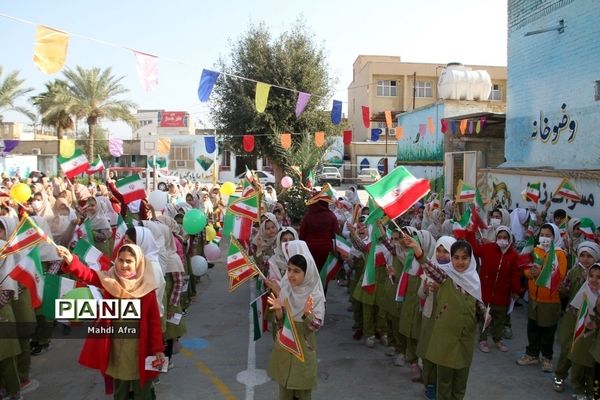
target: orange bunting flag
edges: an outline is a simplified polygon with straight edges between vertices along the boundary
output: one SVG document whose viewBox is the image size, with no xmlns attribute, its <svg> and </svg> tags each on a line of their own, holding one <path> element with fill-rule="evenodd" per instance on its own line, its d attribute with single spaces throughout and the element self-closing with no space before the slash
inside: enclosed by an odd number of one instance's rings
<svg viewBox="0 0 600 400">
<path fill-rule="evenodd" d="M 404 135 L 404 131 L 403 126 L 399 126 L 397 127 L 396 128 L 396 134 L 395 136 L 397 140 L 401 140 Z"/>
<path fill-rule="evenodd" d="M 38 25 L 36 32 L 33 60 L 35 65 L 45 74 L 53 74 L 60 71 L 64 66 L 66 59 L 69 38 L 68 34 L 45 26 Z"/>
<path fill-rule="evenodd" d="M 387 127 L 388 129 L 392 128 L 392 120 L 391 111 L 384 111 L 386 122 Z"/>
<path fill-rule="evenodd" d="M 271 85 L 261 82 L 257 82 L 256 86 L 255 101 L 255 105 L 257 112 L 261 113 L 265 111 L 266 106 Z"/>
<path fill-rule="evenodd" d="M 315 133 L 315 144 L 317 147 L 321 147 L 324 145 L 325 141 L 325 132 L 321 131 Z"/>
<path fill-rule="evenodd" d="M 434 123 L 432 117 L 428 117 L 428 127 L 429 133 L 433 134 L 436 131 Z"/>
<path fill-rule="evenodd" d="M 280 136 L 281 146 L 286 150 L 290 148 L 292 143 L 291 134 L 289 133 L 282 133 Z"/>
<path fill-rule="evenodd" d="M 462 119 L 460 122 L 460 132 L 463 136 L 464 135 L 466 131 L 467 125 L 468 120 L 466 119 Z"/>
<path fill-rule="evenodd" d="M 159 155 L 168 155 L 170 152 L 171 143 L 171 139 L 167 138 L 159 138 L 157 142 L 157 150 Z"/>
</svg>

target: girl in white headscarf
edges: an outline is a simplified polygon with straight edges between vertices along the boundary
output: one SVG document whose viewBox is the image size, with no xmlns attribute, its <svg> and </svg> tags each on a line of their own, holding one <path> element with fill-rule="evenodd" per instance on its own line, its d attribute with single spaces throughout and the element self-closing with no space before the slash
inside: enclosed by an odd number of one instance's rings
<svg viewBox="0 0 600 400">
<path fill-rule="evenodd" d="M 325 296 L 318 270 L 308 247 L 304 241 L 297 240 L 284 243 L 283 252 L 288 260 L 288 270 L 281 282 L 281 290 L 279 295 L 272 294 L 269 299 L 270 309 L 274 311 L 276 324 L 280 329 L 269 361 L 268 372 L 269 376 L 279 384 L 279 399 L 286 399 L 296 398 L 303 399 L 310 398 L 312 390 L 316 387 L 317 377 L 316 332 L 322 326 L 325 314 Z M 284 326 L 284 313 L 286 318 L 293 319 L 296 328 L 298 344 L 303 354 L 303 362 L 287 350 L 280 344 L 288 331 Z"/>
<path fill-rule="evenodd" d="M 563 282 L 559 288 L 560 295 L 569 304 L 573 302 L 583 286 L 584 286 L 590 269 L 594 264 L 600 262 L 600 245 L 594 242 L 588 241 L 584 241 L 577 247 L 577 264 L 572 267 L 568 272 Z M 560 354 L 558 362 L 554 371 L 554 390 L 563 392 L 565 383 L 571 364 L 568 357 L 572 346 L 573 332 L 575 328 L 577 316 L 577 312 L 565 312 L 559 323 L 559 332 Z M 581 306 L 578 300 L 577 305 Z"/>
<path fill-rule="evenodd" d="M 527 222 L 530 217 L 530 213 L 528 210 L 521 208 L 515 208 L 510 214 L 510 227 L 513 234 L 515 238 L 516 243 L 520 242 L 524 242 L 527 238 Z M 517 249 L 520 250 L 521 245 L 520 247 L 517 243 Z"/>
<path fill-rule="evenodd" d="M 431 221 L 429 225 L 425 229 L 431 233 L 436 240 L 442 236 L 442 225 L 445 219 L 443 211 L 439 209 L 434 209 L 431 213 Z"/>
<path fill-rule="evenodd" d="M 426 358 L 437 365 L 437 392 L 445 394 L 454 399 L 461 399 L 465 396 L 470 366 L 472 362 L 477 322 L 476 314 L 485 315 L 486 323 L 490 320 L 481 301 L 481 288 L 474 255 L 471 247 L 468 242 L 461 240 L 453 243 L 450 249 L 451 257 L 451 264 L 439 267 L 430 261 L 422 264 L 426 272 L 439 286 L 436 293 L 435 319 L 431 331 L 431 336 L 426 353 Z M 422 252 L 415 250 L 415 254 L 418 258 L 422 257 Z"/>
<path fill-rule="evenodd" d="M 350 188 L 346 191 L 344 196 L 346 201 L 350 202 L 352 205 L 361 204 L 357 191 L 356 186 L 350 186 Z"/>
<path fill-rule="evenodd" d="M 269 280 L 273 281 L 279 284 L 287 269 L 287 259 L 283 252 L 282 244 L 294 240 L 298 240 L 298 233 L 293 227 L 286 227 L 279 231 L 276 236 L 274 254 L 269 259 Z"/>
<path fill-rule="evenodd" d="M 275 215 L 271 213 L 265 213 L 264 215 L 265 219 L 261 223 L 257 233 L 252 242 L 254 246 L 254 254 L 259 257 L 263 257 L 265 262 L 273 255 L 275 248 L 275 243 L 280 227 L 277 219 Z"/>
<path fill-rule="evenodd" d="M 85 231 L 84 225 L 89 223 L 92 231 L 93 237 L 88 237 L 87 240 L 109 258 L 112 257 L 113 244 L 112 235 L 112 229 L 107 215 L 103 213 L 103 208 L 99 206 L 96 198 L 92 197 L 87 198 L 86 218 L 80 228 Z"/>
</svg>

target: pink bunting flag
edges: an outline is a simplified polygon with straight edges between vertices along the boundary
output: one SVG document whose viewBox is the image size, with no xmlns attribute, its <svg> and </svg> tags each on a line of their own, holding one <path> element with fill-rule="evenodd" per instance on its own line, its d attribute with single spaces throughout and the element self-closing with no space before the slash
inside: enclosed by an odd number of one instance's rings
<svg viewBox="0 0 600 400">
<path fill-rule="evenodd" d="M 155 90 L 159 83 L 159 74 L 158 57 L 148 54 L 136 51 L 133 51 L 136 61 L 137 74 L 141 84 L 145 91 L 149 92 Z"/>
<path fill-rule="evenodd" d="M 297 103 L 296 102 L 295 114 L 297 118 L 302 114 L 311 97 L 311 94 L 302 92 L 298 92 Z"/>
<path fill-rule="evenodd" d="M 474 125 L 472 120 L 469 120 L 468 127 L 468 132 L 469 134 L 473 134 Z"/>
<path fill-rule="evenodd" d="M 123 155 L 123 140 L 118 138 L 110 138 L 109 141 L 108 146 L 110 154 L 115 157 L 119 157 Z"/>
<path fill-rule="evenodd" d="M 424 137 L 426 133 L 426 128 L 427 130 L 426 124 L 419 124 L 419 133 L 421 137 Z"/>
</svg>

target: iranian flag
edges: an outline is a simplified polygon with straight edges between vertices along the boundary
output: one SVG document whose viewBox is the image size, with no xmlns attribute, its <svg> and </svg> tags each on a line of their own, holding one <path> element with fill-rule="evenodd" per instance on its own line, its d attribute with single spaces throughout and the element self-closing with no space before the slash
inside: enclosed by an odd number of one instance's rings
<svg viewBox="0 0 600 400">
<path fill-rule="evenodd" d="M 246 164 L 245 168 L 246 168 L 245 178 L 249 184 L 250 183 L 251 185 L 255 185 L 259 184 L 259 182 L 255 175 L 253 171 L 248 168 Z"/>
<path fill-rule="evenodd" d="M 340 269 L 341 265 L 336 257 L 330 252 L 320 272 L 320 276 L 323 287 L 325 287 L 330 280 L 334 279 L 334 278 Z"/>
<path fill-rule="evenodd" d="M 312 197 L 307 201 L 307 204 L 312 204 L 317 202 L 318 201 L 324 201 L 328 203 L 332 203 L 334 202 L 336 198 L 332 188 L 331 187 L 327 182 L 323 187 L 321 191 Z"/>
<path fill-rule="evenodd" d="M 524 267 L 530 265 L 534 262 L 533 253 L 535 246 L 535 236 L 530 236 L 527 240 L 519 255 L 517 263 L 518 267 Z"/>
<path fill-rule="evenodd" d="M 457 190 L 456 201 L 459 202 L 465 202 L 472 201 L 475 197 L 476 193 L 475 192 L 475 188 L 465 183 L 461 180 L 460 180 L 458 184 Z"/>
<path fill-rule="evenodd" d="M 80 149 L 76 149 L 71 158 L 58 157 L 58 161 L 62 170 L 67 178 L 71 179 L 81 174 L 86 173 L 90 165 L 88 160 L 86 156 Z"/>
<path fill-rule="evenodd" d="M 257 268 L 255 264 L 249 264 L 235 270 L 228 272 L 229 282 L 229 291 L 231 292 L 238 288 L 242 284 L 258 274 Z"/>
<path fill-rule="evenodd" d="M 385 246 L 383 244 L 379 243 L 376 247 L 375 262 L 375 266 L 383 266 L 387 264 L 386 260 L 386 256 L 389 252 Z"/>
<path fill-rule="evenodd" d="M 125 203 L 127 204 L 133 201 L 138 200 L 144 199 L 146 196 L 145 188 L 143 182 L 137 173 L 133 175 L 119 179 L 116 183 L 117 190 L 123 197 Z"/>
<path fill-rule="evenodd" d="M 485 209 L 481 195 L 478 189 L 476 189 L 476 193 L 472 203 L 471 204 L 471 220 L 474 227 L 481 229 L 487 229 L 487 218 Z"/>
<path fill-rule="evenodd" d="M 242 217 L 236 215 L 231 213 L 226 213 L 224 218 L 223 235 L 228 236 L 233 236 L 237 238 L 240 242 L 245 243 L 249 243 L 251 235 L 252 227 L 252 220 Z"/>
<path fill-rule="evenodd" d="M 560 273 L 558 267 L 558 260 L 556 254 L 556 252 L 553 241 L 549 250 L 546 255 L 541 272 L 536 281 L 536 285 L 547 288 L 553 292 L 553 291 L 557 290 L 560 282 Z"/>
<path fill-rule="evenodd" d="M 126 232 L 127 230 L 127 226 L 121 215 L 118 215 L 117 221 L 117 225 L 114 229 L 113 236 L 114 234 L 113 256 L 114 260 L 117 256 L 119 249 L 123 246 Z"/>
<path fill-rule="evenodd" d="M 471 222 L 471 208 L 466 208 L 461 217 L 460 221 L 453 221 L 453 234 L 456 239 L 465 238 L 470 226 Z"/>
<path fill-rule="evenodd" d="M 29 290 L 30 297 L 33 308 L 37 308 L 42 304 L 44 289 L 44 273 L 41 262 L 38 247 L 34 247 L 27 255 L 21 258 L 9 275 L 13 279 L 19 282 Z"/>
<path fill-rule="evenodd" d="M 24 217 L 21 221 L 5 245 L 0 252 L 0 257 L 5 257 L 10 254 L 16 253 L 32 246 L 43 240 L 48 241 L 49 240 L 47 236 L 30 217 Z"/>
<path fill-rule="evenodd" d="M 101 173 L 104 169 L 104 165 L 99 155 L 98 158 L 96 162 L 92 163 L 89 167 L 86 172 L 88 175 L 92 175 L 97 173 Z"/>
<path fill-rule="evenodd" d="M 242 245 L 234 238 L 236 237 L 231 236 L 231 241 L 227 258 L 227 271 L 230 272 L 234 271 L 247 265 L 249 261 L 245 255 L 245 252 Z"/>
<path fill-rule="evenodd" d="M 365 263 L 365 265 L 361 285 L 362 289 L 367 293 L 371 294 L 375 291 L 376 287 L 376 270 L 375 272 L 376 262 L 377 245 L 380 235 L 379 229 L 373 229 L 371 233 L 371 241 L 369 245 L 369 253 Z"/>
<path fill-rule="evenodd" d="M 55 320 L 55 300 L 58 299 L 63 298 L 65 294 L 76 287 L 76 282 L 71 279 L 61 277 L 57 275 L 47 274 L 45 278 L 44 284 L 42 308 L 42 313 L 48 320 Z"/>
<path fill-rule="evenodd" d="M 537 204 L 539 202 L 540 196 L 540 192 L 541 182 L 536 182 L 538 183 L 528 184 L 526 189 L 525 194 L 526 199 L 533 202 Z"/>
<path fill-rule="evenodd" d="M 571 200 L 577 202 L 581 200 L 581 195 L 576 190 L 574 185 L 566 178 L 564 178 L 559 185 L 556 191 L 554 196 L 558 196 L 566 198 Z"/>
<path fill-rule="evenodd" d="M 399 302 L 403 302 L 406 296 L 408 288 L 409 278 L 410 272 L 413 266 L 414 260 L 414 249 L 409 248 L 406 253 L 401 274 L 398 283 L 395 294 L 395 301 Z M 416 272 L 416 276 L 420 276 L 422 272 L 420 265 Z M 418 237 L 414 234 L 413 239 L 419 242 Z"/>
<path fill-rule="evenodd" d="M 264 292 L 254 300 L 250 304 L 252 311 L 253 318 L 254 338 L 254 342 L 262 337 L 263 333 L 268 331 L 268 321 L 266 317 L 268 308 L 267 297 L 268 299 L 268 292 Z"/>
<path fill-rule="evenodd" d="M 372 197 L 369 197 L 368 204 L 368 205 L 370 212 L 365 221 L 365 224 L 376 224 L 376 223 L 384 218 L 385 214 L 381 208 L 373 201 Z"/>
<path fill-rule="evenodd" d="M 349 241 L 344 238 L 343 236 L 339 235 L 336 234 L 335 243 L 335 248 L 337 252 L 338 252 L 344 257 L 349 255 L 351 250 L 352 246 Z"/>
<path fill-rule="evenodd" d="M 94 244 L 95 242 L 93 231 L 90 220 L 86 220 L 81 224 L 80 224 L 74 232 L 73 241 L 77 241 L 81 239 L 87 239 L 90 243 Z"/>
<path fill-rule="evenodd" d="M 590 309 L 588 298 L 586 293 L 584 291 L 581 306 L 579 310 L 574 330 L 573 339 L 573 344 L 575 344 L 580 338 L 584 337 L 586 327 L 586 323 L 589 319 Z"/>
<path fill-rule="evenodd" d="M 256 190 L 254 186 L 248 181 L 243 179 L 242 184 L 242 197 L 247 197 L 256 192 Z M 234 198 L 238 198 L 239 196 L 230 195 L 229 199 Z"/>
<path fill-rule="evenodd" d="M 587 218 L 583 217 L 585 218 L 581 218 L 579 225 L 579 229 L 586 239 L 593 241 L 594 241 L 594 234 L 596 229 L 595 225 L 591 219 Z"/>
<path fill-rule="evenodd" d="M 277 333 L 276 338 L 278 343 L 285 349 L 301 361 L 304 362 L 304 356 L 300 341 L 300 336 L 298 335 L 288 299 L 286 299 L 284 306 L 285 311 L 284 316 L 283 326 Z"/>
<path fill-rule="evenodd" d="M 371 195 L 376 203 L 380 206 L 390 219 L 394 219 L 401 215 L 411 207 L 430 191 L 429 180 L 416 178 L 403 166 L 398 166 L 390 173 L 374 184 L 365 187 L 366 191 Z"/>
<path fill-rule="evenodd" d="M 105 271 L 111 268 L 111 259 L 105 255 L 99 250 L 86 240 L 82 239 L 77 242 L 77 244 L 73 249 L 73 253 L 77 255 L 81 261 L 85 264 L 90 268 L 97 271 L 101 270 Z"/>
<path fill-rule="evenodd" d="M 315 176 L 313 171 L 311 169 L 308 173 L 308 174 L 305 181 L 305 186 L 310 189 L 311 189 L 315 186 L 316 182 Z"/>
<path fill-rule="evenodd" d="M 234 201 L 230 204 L 228 208 L 228 212 L 232 213 L 237 215 L 251 220 L 257 222 L 259 221 L 259 210 L 258 193 L 254 193 L 248 197 L 243 197 Z"/>
</svg>

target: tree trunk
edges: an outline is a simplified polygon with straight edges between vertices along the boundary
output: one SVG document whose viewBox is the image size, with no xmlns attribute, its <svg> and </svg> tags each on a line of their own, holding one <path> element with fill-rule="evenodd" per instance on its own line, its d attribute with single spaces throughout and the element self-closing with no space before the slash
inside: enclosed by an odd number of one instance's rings
<svg viewBox="0 0 600 400">
<path fill-rule="evenodd" d="M 281 179 L 284 175 L 285 171 L 284 172 L 284 168 L 280 163 L 272 161 L 271 160 L 271 165 L 273 170 L 273 174 L 275 177 L 275 185 L 278 191 L 282 189 L 280 185 Z"/>
<path fill-rule="evenodd" d="M 63 139 L 63 130 L 60 125 L 59 125 L 55 127 L 56 129 L 57 135 L 57 139 L 59 140 Z"/>
<path fill-rule="evenodd" d="M 95 124 L 94 122 L 89 122 L 88 120 L 88 133 L 87 152 L 88 160 L 91 164 L 94 160 L 94 139 L 93 135 Z"/>
</svg>

